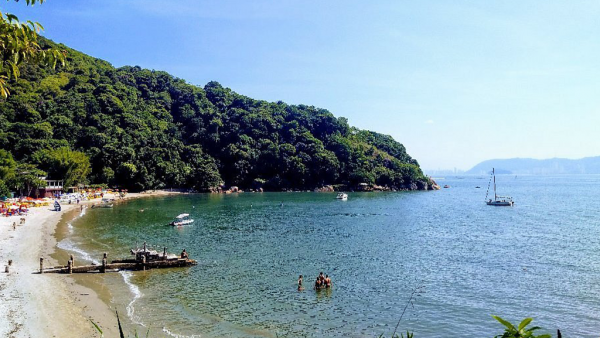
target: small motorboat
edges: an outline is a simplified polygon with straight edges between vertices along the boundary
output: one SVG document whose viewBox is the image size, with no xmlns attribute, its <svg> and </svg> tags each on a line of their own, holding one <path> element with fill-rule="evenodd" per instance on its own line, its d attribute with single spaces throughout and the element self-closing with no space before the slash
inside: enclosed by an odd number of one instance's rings
<svg viewBox="0 0 600 338">
<path fill-rule="evenodd" d="M 443 188 L 447 188 L 446 189 L 451 187 L 448 185 L 444 185 Z"/>
<path fill-rule="evenodd" d="M 337 194 L 336 199 L 342 200 L 346 200 L 348 199 L 348 195 L 345 193 L 340 192 L 340 193 Z"/>
<path fill-rule="evenodd" d="M 181 214 L 176 217 L 175 220 L 170 223 L 171 226 L 181 226 L 193 223 L 195 221 L 194 220 L 189 218 L 190 215 L 186 213 L 182 214 Z"/>
</svg>

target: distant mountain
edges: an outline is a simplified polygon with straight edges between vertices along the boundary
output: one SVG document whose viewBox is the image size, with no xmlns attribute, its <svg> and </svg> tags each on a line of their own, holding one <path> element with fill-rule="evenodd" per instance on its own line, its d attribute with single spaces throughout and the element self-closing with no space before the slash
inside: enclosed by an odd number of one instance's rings
<svg viewBox="0 0 600 338">
<path fill-rule="evenodd" d="M 493 167 L 497 174 L 521 174 L 544 175 L 569 174 L 600 174 L 600 156 L 597 157 L 589 157 L 575 160 L 559 158 L 547 159 L 542 160 L 526 158 L 500 159 L 494 159 L 481 162 L 465 173 L 467 174 L 485 174 L 490 172 Z"/>
</svg>

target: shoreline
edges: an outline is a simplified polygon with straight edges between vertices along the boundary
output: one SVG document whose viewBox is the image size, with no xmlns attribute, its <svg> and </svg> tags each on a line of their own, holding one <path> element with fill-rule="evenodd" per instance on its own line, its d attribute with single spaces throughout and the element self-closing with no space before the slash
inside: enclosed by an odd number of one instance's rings
<svg viewBox="0 0 600 338">
<path fill-rule="evenodd" d="M 13 261 L 8 273 L 0 272 L 0 296 L 3 300 L 0 304 L 0 311 L 6 315 L 0 317 L 0 337 L 100 337 L 100 333 L 95 329 L 90 320 L 97 323 L 107 337 L 118 336 L 116 316 L 113 310 L 98 294 L 92 287 L 83 285 L 73 276 L 50 274 L 38 274 L 40 257 L 44 257 L 44 266 L 58 265 L 55 255 L 69 251 L 57 247 L 57 228 L 62 223 L 67 224 L 78 217 L 83 216 L 77 209 L 82 205 L 89 207 L 99 200 L 83 201 L 79 204 L 63 204 L 61 213 L 52 211 L 50 206 L 31 208 L 24 225 L 18 225 L 20 216 L 0 217 L 0 265 L 8 265 L 8 259 Z M 144 193 L 129 193 L 124 200 L 146 197 L 180 194 L 177 192 L 159 191 Z M 14 231 L 13 222 L 18 223 Z"/>
</svg>

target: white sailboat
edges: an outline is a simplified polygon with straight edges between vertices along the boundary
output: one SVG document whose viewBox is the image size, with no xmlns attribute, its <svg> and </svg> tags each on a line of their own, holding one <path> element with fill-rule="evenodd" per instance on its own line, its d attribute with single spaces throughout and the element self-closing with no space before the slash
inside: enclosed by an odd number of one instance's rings
<svg viewBox="0 0 600 338">
<path fill-rule="evenodd" d="M 487 205 L 498 206 L 513 206 L 514 204 L 512 197 L 506 196 L 498 196 L 496 190 L 495 170 L 493 167 L 492 174 L 492 178 L 491 176 L 490 181 L 488 184 L 488 189 L 486 193 L 486 203 Z M 491 182 L 493 178 L 494 199 L 488 199 L 489 188 Z"/>
</svg>

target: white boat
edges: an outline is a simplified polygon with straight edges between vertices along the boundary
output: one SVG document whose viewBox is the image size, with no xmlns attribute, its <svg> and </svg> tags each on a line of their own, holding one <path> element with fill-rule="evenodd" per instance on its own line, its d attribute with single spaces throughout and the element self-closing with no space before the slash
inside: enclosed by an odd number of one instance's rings
<svg viewBox="0 0 600 338">
<path fill-rule="evenodd" d="M 171 222 L 170 225 L 175 226 L 181 226 L 193 223 L 195 221 L 194 220 L 189 218 L 190 215 L 186 213 L 185 213 L 177 216 L 174 221 Z"/>
<path fill-rule="evenodd" d="M 498 196 L 496 192 L 496 190 L 495 169 L 493 168 L 492 172 L 492 176 L 488 185 L 488 189 L 486 193 L 486 203 L 487 205 L 498 206 L 513 206 L 514 204 L 512 197 L 506 196 Z M 494 199 L 488 199 L 489 188 L 491 182 L 493 178 Z"/>
<path fill-rule="evenodd" d="M 345 193 L 340 192 L 340 193 L 337 194 L 336 199 L 345 200 L 349 199 L 348 198 L 348 195 Z"/>
</svg>

